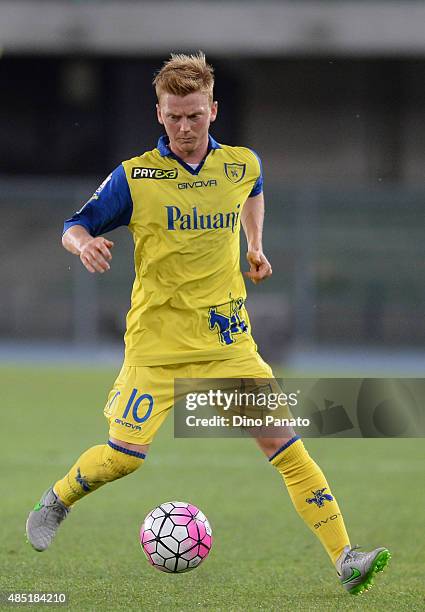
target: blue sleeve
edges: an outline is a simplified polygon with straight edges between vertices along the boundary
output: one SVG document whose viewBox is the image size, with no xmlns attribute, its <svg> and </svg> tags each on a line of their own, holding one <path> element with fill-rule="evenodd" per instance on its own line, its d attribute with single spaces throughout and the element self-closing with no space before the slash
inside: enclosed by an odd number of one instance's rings
<svg viewBox="0 0 425 612">
<path fill-rule="evenodd" d="M 70 218 L 65 221 L 63 232 L 75 225 L 83 225 L 92 236 L 96 236 L 110 231 L 120 226 L 128 225 L 132 216 L 133 206 L 132 200 L 127 180 L 123 166 L 120 165 L 108 176 L 85 205 Z"/>
<path fill-rule="evenodd" d="M 249 197 L 253 197 L 258 195 L 262 193 L 263 191 L 263 180 L 262 163 L 260 158 L 256 152 L 254 150 L 250 149 L 257 159 L 259 163 L 260 169 L 260 174 L 249 196 Z"/>
</svg>

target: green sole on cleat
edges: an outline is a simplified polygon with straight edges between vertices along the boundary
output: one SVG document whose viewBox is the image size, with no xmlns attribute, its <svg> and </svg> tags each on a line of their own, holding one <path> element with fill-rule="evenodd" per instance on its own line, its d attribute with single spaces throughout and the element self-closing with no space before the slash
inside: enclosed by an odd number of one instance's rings
<svg viewBox="0 0 425 612">
<path fill-rule="evenodd" d="M 375 559 L 372 564 L 369 570 L 362 583 L 357 585 L 347 592 L 353 595 L 357 595 L 362 593 L 368 590 L 373 586 L 374 582 L 374 577 L 378 572 L 382 572 L 387 565 L 391 557 L 390 552 L 386 549 L 380 552 Z"/>
</svg>

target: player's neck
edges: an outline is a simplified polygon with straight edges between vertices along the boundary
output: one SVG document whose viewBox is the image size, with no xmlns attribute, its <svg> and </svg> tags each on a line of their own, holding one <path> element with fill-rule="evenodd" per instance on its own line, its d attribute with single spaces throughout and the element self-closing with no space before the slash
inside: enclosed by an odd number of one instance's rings
<svg viewBox="0 0 425 612">
<path fill-rule="evenodd" d="M 190 164 L 198 164 L 202 162 L 206 156 L 208 151 L 208 136 L 205 141 L 194 150 L 189 152 L 182 150 L 178 147 L 170 143 L 169 146 L 170 150 L 184 162 Z"/>
</svg>

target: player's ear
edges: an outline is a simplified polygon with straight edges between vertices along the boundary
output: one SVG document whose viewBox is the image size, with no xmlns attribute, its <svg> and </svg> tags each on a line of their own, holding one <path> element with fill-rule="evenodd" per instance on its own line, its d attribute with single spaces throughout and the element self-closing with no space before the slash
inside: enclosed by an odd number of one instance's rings
<svg viewBox="0 0 425 612">
<path fill-rule="evenodd" d="M 210 117 L 210 121 L 213 122 L 214 122 L 217 116 L 218 110 L 218 102 L 216 101 L 215 100 L 212 104 L 211 108 Z"/>
<path fill-rule="evenodd" d="M 162 117 L 161 111 L 159 103 L 157 103 L 156 105 L 157 117 L 158 121 L 162 126 L 164 123 Z"/>
</svg>

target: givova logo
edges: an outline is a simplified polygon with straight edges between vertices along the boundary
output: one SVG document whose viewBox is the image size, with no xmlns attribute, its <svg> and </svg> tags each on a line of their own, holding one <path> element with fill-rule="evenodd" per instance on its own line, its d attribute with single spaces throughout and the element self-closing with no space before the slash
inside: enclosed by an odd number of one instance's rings
<svg viewBox="0 0 425 612">
<path fill-rule="evenodd" d="M 134 179 L 153 179 L 160 180 L 169 179 L 173 179 L 177 178 L 178 174 L 178 170 L 175 168 L 168 170 L 161 169 L 157 168 L 139 167 L 133 167 L 132 170 L 131 177 Z"/>
<path fill-rule="evenodd" d="M 134 430 L 141 431 L 141 426 L 139 425 L 135 425 L 132 423 L 119 418 L 116 418 L 114 422 L 130 429 Z"/>
<path fill-rule="evenodd" d="M 191 189 L 195 188 L 216 187 L 218 184 L 217 180 L 211 179 L 206 181 L 200 180 L 192 182 L 178 183 L 178 188 L 181 189 Z"/>
<path fill-rule="evenodd" d="M 332 515 L 331 515 L 325 519 L 321 520 L 318 522 L 314 524 L 314 528 L 317 529 L 318 529 L 324 525 L 326 525 L 329 521 L 333 521 L 339 519 L 337 518 L 341 517 L 341 513 L 338 512 Z"/>
</svg>

